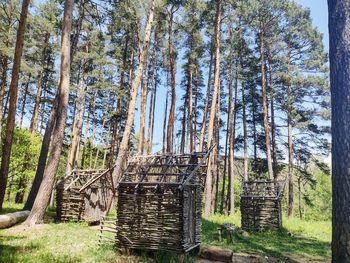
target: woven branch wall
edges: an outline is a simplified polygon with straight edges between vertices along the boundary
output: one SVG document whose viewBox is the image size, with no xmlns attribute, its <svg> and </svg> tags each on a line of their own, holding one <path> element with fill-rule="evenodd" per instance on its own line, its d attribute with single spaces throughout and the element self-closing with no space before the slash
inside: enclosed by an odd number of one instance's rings
<svg viewBox="0 0 350 263">
<path fill-rule="evenodd" d="M 113 198 L 113 189 L 110 177 L 110 170 L 74 170 L 71 175 L 67 176 L 57 184 L 57 219 L 60 221 L 80 221 L 82 220 L 90 222 L 96 222 L 100 221 L 101 216 L 106 215 L 111 198 Z"/>
<path fill-rule="evenodd" d="M 141 157 L 136 157 L 128 163 L 128 167 L 121 180 L 118 187 L 117 222 L 117 246 L 137 249 L 156 249 L 176 251 L 179 252 L 188 251 L 200 244 L 201 232 L 201 208 L 203 185 L 203 177 L 206 171 L 206 165 L 201 161 L 206 159 L 205 155 L 199 153 L 191 155 L 161 155 Z"/>
<path fill-rule="evenodd" d="M 283 183 L 280 181 L 270 181 L 258 180 L 256 181 L 248 181 L 242 183 L 240 204 L 241 208 L 241 219 L 242 229 L 247 230 L 268 230 L 279 229 L 282 225 L 282 214 L 281 201 L 283 189 Z"/>
</svg>

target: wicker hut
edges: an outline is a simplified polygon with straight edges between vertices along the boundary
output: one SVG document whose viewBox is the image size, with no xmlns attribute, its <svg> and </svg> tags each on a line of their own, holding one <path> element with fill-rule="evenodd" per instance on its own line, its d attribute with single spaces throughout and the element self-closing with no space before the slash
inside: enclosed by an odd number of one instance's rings
<svg viewBox="0 0 350 263">
<path fill-rule="evenodd" d="M 242 229 L 247 230 L 258 230 L 279 229 L 282 225 L 282 215 L 281 200 L 284 186 L 284 182 L 280 181 L 275 181 L 257 180 L 255 181 L 247 181 L 242 183 L 240 203 L 241 211 L 241 221 Z"/>
<path fill-rule="evenodd" d="M 181 253 L 186 252 L 200 245 L 201 233 L 201 207 L 204 175 L 205 175 L 207 154 L 198 153 L 183 155 L 166 155 L 138 156 L 129 161 L 128 166 L 119 183 L 118 188 L 117 217 L 117 244 L 120 248 L 135 249 L 150 249 L 176 251 Z"/>
<path fill-rule="evenodd" d="M 76 221 L 99 222 L 101 217 L 105 215 L 108 211 L 114 191 L 112 183 L 111 170 L 75 170 L 63 179 L 57 184 L 57 219 L 60 221 Z"/>
</svg>

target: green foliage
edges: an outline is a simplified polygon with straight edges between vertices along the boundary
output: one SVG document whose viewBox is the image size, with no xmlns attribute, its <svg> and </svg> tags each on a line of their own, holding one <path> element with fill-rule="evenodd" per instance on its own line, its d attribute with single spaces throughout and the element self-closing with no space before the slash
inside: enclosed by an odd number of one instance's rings
<svg viewBox="0 0 350 263">
<path fill-rule="evenodd" d="M 14 140 L 13 142 L 10 163 L 9 184 L 8 191 L 13 192 L 17 192 L 24 191 L 26 186 L 28 182 L 31 182 L 35 175 L 36 168 L 39 155 L 41 147 L 41 137 L 35 134 L 31 134 L 29 130 L 25 129 L 15 128 L 14 133 Z M 21 184 L 19 183 L 20 179 L 23 183 Z"/>
<path fill-rule="evenodd" d="M 315 179 L 317 183 L 314 189 L 310 188 L 310 189 L 306 191 L 306 194 L 313 204 L 304 210 L 304 216 L 306 220 L 330 220 L 332 213 L 332 202 L 331 181 L 331 177 L 320 172 L 316 174 Z"/>
</svg>

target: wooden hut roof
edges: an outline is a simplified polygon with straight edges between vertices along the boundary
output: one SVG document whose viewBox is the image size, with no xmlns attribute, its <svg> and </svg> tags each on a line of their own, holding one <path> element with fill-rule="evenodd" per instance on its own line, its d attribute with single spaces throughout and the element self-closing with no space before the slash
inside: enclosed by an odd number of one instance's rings
<svg viewBox="0 0 350 263">
<path fill-rule="evenodd" d="M 150 187 L 169 186 L 182 188 L 186 185 L 191 184 L 199 184 L 202 180 L 201 175 L 204 175 L 206 167 L 206 161 L 209 153 L 195 152 L 190 154 L 160 154 L 145 156 L 136 156 L 131 158 L 128 163 L 128 166 L 119 183 L 119 187 L 128 186 L 133 186 L 136 188 L 141 187 Z"/>
<path fill-rule="evenodd" d="M 246 181 L 242 183 L 241 192 L 241 198 L 262 199 L 278 199 L 282 198 L 282 196 L 285 184 L 286 181 L 270 180 L 256 180 L 252 181 Z"/>
</svg>

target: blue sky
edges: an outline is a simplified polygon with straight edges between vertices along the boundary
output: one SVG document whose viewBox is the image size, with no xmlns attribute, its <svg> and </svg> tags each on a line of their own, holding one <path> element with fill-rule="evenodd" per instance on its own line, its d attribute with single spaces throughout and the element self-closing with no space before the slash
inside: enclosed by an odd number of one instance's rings
<svg viewBox="0 0 350 263">
<path fill-rule="evenodd" d="M 313 20 L 314 25 L 324 34 L 324 43 L 327 50 L 328 50 L 329 45 L 328 22 L 328 13 L 327 0 L 296 0 L 296 2 L 305 7 L 306 7 L 310 8 L 311 14 L 311 16 Z"/>
</svg>

